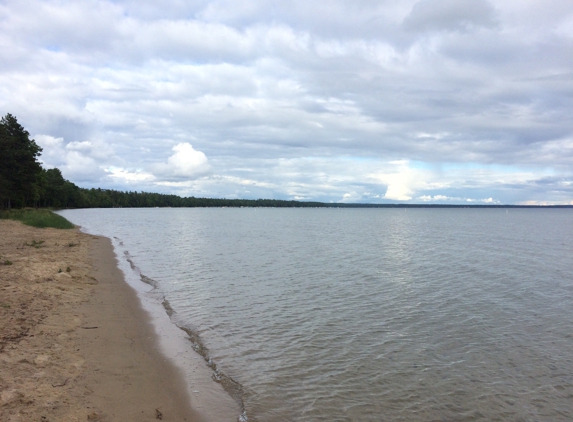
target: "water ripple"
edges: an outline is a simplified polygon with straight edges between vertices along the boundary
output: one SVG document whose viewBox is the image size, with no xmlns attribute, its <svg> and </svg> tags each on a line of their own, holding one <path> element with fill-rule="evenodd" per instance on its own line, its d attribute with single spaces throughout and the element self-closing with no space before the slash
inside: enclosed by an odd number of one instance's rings
<svg viewBox="0 0 573 422">
<path fill-rule="evenodd" d="M 121 238 L 134 266 L 151 279 L 156 280 L 174 312 L 173 318 L 198 336 L 218 370 L 240 385 L 249 421 L 442 421 L 573 420 L 573 407 L 573 217 L 570 210 L 423 210 L 392 210 L 160 209 L 156 210 L 77 210 L 65 215 L 77 224 L 98 226 L 93 231 Z"/>
</svg>

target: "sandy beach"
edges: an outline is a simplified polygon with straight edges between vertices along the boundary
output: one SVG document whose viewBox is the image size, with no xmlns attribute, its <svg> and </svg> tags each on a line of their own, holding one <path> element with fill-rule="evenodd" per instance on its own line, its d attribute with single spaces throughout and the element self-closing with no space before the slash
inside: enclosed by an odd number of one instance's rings
<svg viewBox="0 0 573 422">
<path fill-rule="evenodd" d="M 0 421 L 184 421 L 207 422 L 215 418 L 207 411 L 201 411 L 189 399 L 188 385 L 178 368 L 160 352 L 157 336 L 147 314 L 142 308 L 135 292 L 124 280 L 120 271 L 109 239 L 89 235 L 76 230 L 40 229 L 26 226 L 16 221 L 0 220 Z"/>
</svg>

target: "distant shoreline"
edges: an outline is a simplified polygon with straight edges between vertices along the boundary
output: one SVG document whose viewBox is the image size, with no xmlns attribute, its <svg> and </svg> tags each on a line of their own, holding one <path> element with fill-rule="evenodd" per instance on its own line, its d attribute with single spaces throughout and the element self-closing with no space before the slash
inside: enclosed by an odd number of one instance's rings
<svg viewBox="0 0 573 422">
<path fill-rule="evenodd" d="M 206 202 L 221 201 L 220 205 L 213 204 L 195 205 L 190 205 L 132 206 L 84 207 L 57 208 L 60 209 L 98 209 L 121 208 L 387 208 L 391 209 L 412 208 L 424 208 L 433 209 L 454 208 L 471 209 L 469 208 L 483 209 L 572 209 L 573 205 L 518 205 L 508 204 L 504 205 L 498 204 L 378 204 L 356 203 L 325 203 L 273 200 L 237 200 L 211 199 L 205 198 Z M 228 201 L 236 201 L 241 202 L 236 204 L 228 203 Z M 200 202 L 202 198 L 194 198 Z"/>
</svg>

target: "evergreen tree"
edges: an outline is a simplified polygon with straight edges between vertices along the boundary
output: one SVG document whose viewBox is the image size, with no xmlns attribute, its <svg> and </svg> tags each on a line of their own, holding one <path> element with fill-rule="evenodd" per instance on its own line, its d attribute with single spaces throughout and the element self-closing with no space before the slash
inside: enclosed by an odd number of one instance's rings
<svg viewBox="0 0 573 422">
<path fill-rule="evenodd" d="M 81 207 L 81 201 L 79 189 L 75 184 L 65 179 L 58 168 L 55 168 L 47 170 L 42 170 L 40 185 L 41 191 L 40 206 L 45 207 L 63 208 L 72 207 Z"/>
<path fill-rule="evenodd" d="M 29 132 L 24 129 L 10 113 L 0 120 L 0 207 L 9 208 L 16 206 L 34 205 L 39 200 L 40 194 L 39 178 L 43 169 L 37 159 L 41 154 L 42 149 L 29 137 Z"/>
</svg>

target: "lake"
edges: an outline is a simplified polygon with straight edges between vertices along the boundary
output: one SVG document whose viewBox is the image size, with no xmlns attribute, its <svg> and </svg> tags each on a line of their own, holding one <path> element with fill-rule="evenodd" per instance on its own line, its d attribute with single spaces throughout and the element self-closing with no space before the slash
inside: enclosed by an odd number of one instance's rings
<svg viewBox="0 0 573 422">
<path fill-rule="evenodd" d="M 112 238 L 119 260 L 130 260 L 134 272 L 157 286 L 173 310 L 172 321 L 190 333 L 193 347 L 209 359 L 216 376 L 243 404 L 249 421 L 543 421 L 573 421 L 573 209 L 323 209 L 214 208 L 162 209 L 102 209 L 66 210 L 59 213 L 88 232 Z"/>
</svg>

